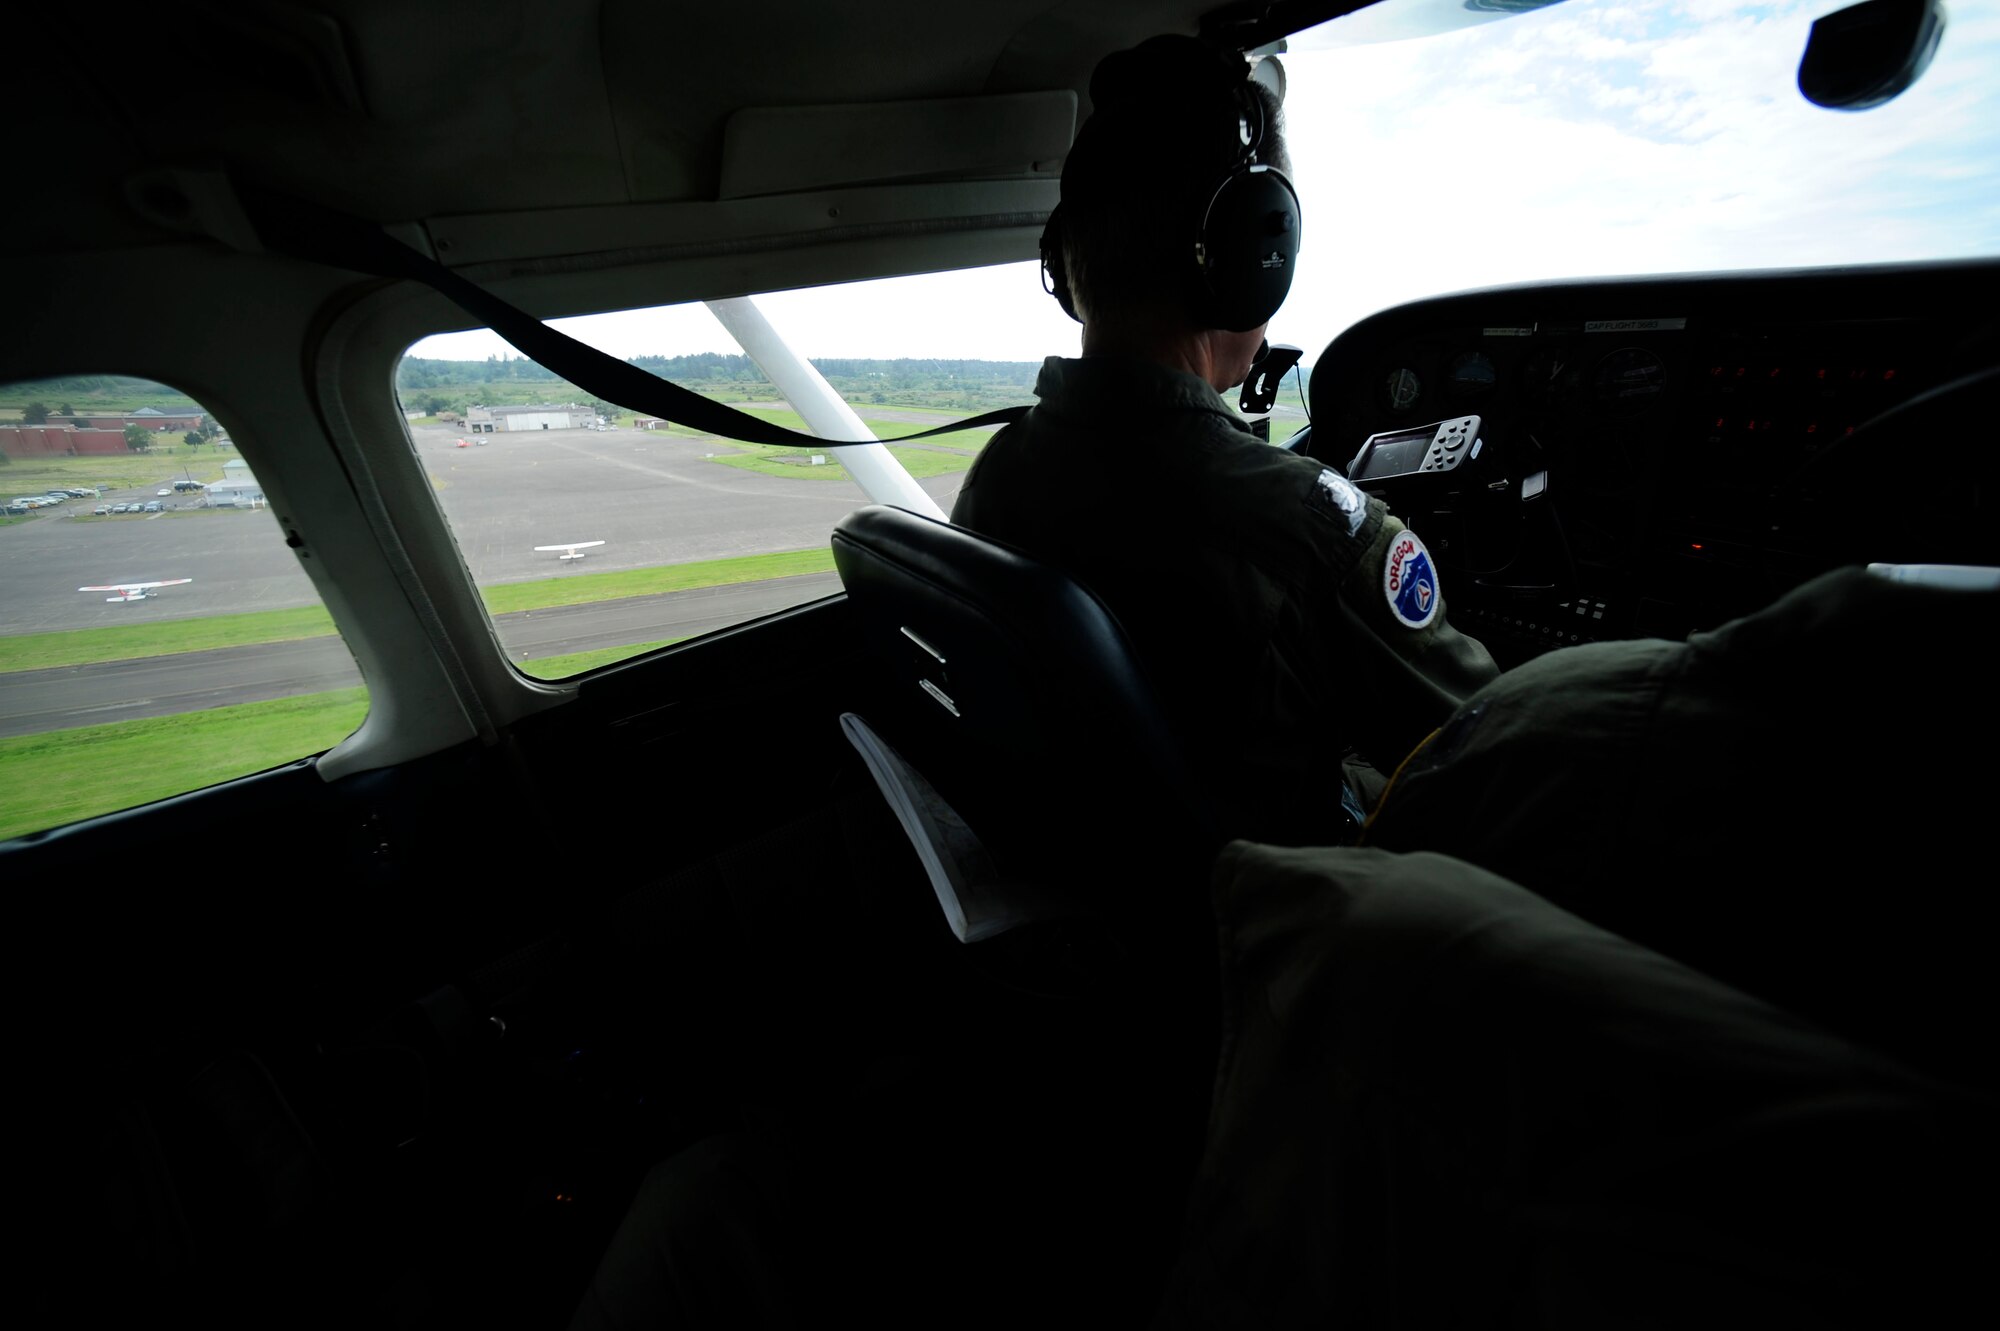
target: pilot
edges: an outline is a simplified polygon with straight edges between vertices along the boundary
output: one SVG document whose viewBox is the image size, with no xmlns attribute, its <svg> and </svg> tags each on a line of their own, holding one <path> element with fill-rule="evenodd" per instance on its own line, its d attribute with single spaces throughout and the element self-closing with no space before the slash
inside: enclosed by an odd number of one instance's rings
<svg viewBox="0 0 2000 1331">
<path fill-rule="evenodd" d="M 1242 57 L 1187 37 L 1163 36 L 1105 58 L 1091 78 L 1092 112 L 1063 167 L 1060 202 L 1042 239 L 1045 276 L 1059 303 L 1083 324 L 1081 359 L 1048 358 L 1036 383 L 1037 407 L 998 434 L 973 465 L 957 497 L 951 520 L 1067 570 L 1097 594 L 1119 619 L 1199 771 L 1209 772 L 1225 834 L 1293 844 L 1349 840 L 1387 772 L 1497 670 L 1487 650 L 1449 625 L 1435 561 L 1415 534 L 1333 470 L 1256 437 L 1220 397 L 1250 374 L 1270 319 L 1289 288 L 1301 227 L 1276 100 Z"/>
</svg>

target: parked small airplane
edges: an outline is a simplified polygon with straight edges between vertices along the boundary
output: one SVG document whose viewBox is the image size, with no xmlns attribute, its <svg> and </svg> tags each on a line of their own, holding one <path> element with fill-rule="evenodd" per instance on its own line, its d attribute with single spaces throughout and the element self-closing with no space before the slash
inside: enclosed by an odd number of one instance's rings
<svg viewBox="0 0 2000 1331">
<path fill-rule="evenodd" d="M 191 577 L 158 581 L 134 582 L 82 587 L 79 591 L 96 592 L 114 591 L 121 594 L 105 598 L 109 603 L 148 599 L 148 594 L 151 589 L 191 583 Z"/>
<path fill-rule="evenodd" d="M 580 559 L 584 557 L 582 551 L 588 548 L 604 545 L 606 542 L 602 540 L 549 545 L 534 547 L 537 552 L 561 551 L 560 560 Z"/>
</svg>

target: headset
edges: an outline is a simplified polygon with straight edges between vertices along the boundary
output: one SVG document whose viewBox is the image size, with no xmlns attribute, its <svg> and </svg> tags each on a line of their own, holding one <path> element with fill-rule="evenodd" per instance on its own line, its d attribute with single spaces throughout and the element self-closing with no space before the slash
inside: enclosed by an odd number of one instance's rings
<svg viewBox="0 0 2000 1331">
<path fill-rule="evenodd" d="M 1295 188 L 1283 172 L 1258 160 L 1267 131 L 1264 103 L 1256 94 L 1245 64 L 1231 70 L 1218 58 L 1235 54 L 1204 47 L 1201 59 L 1220 71 L 1219 89 L 1227 95 L 1226 125 L 1233 160 L 1225 171 L 1190 192 L 1178 228 L 1186 237 L 1185 260 L 1176 260 L 1168 277 L 1184 290 L 1189 311 L 1199 327 L 1244 331 L 1269 322 L 1289 292 L 1301 239 L 1302 215 Z M 1186 89 L 1157 78 L 1149 85 L 1129 70 L 1159 38 L 1134 50 L 1109 57 L 1092 77 L 1093 120 L 1109 111 L 1114 117 L 1146 112 L 1145 96 L 1187 96 Z M 1063 207 L 1060 202 L 1050 215 L 1040 241 L 1044 285 L 1070 317 L 1079 320 L 1062 259 Z M 1104 76 L 1121 59 L 1128 65 L 1124 82 Z M 1191 47 L 1196 39 L 1171 39 Z"/>
</svg>

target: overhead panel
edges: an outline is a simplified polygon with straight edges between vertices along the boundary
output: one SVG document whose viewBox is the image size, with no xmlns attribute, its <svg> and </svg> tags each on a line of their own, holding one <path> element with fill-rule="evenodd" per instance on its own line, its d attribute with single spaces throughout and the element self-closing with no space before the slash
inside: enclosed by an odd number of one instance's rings
<svg viewBox="0 0 2000 1331">
<path fill-rule="evenodd" d="M 1061 90 L 888 103 L 743 108 L 732 115 L 726 125 L 719 197 L 732 199 L 853 185 L 925 179 L 989 179 L 1054 173 L 1069 148 L 1076 125 L 1077 95 L 1067 88 Z"/>
</svg>

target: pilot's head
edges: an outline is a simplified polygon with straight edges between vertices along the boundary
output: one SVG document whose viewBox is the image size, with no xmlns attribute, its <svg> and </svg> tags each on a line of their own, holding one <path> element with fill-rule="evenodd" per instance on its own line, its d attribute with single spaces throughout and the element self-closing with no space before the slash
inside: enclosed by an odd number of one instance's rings
<svg viewBox="0 0 2000 1331">
<path fill-rule="evenodd" d="M 1044 255 L 1058 300 L 1090 329 L 1125 324 L 1205 333 L 1229 347 L 1241 342 L 1241 370 L 1246 371 L 1267 323 L 1289 287 L 1301 224 L 1275 95 L 1249 76 L 1251 65 L 1241 56 L 1187 37 L 1163 36 L 1104 58 L 1090 80 L 1093 112 L 1078 134 L 1062 174 L 1062 201 L 1044 238 Z"/>
</svg>

